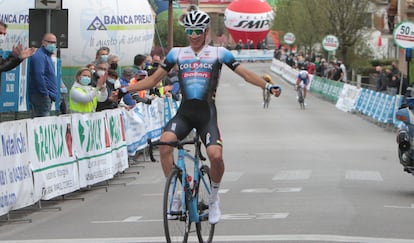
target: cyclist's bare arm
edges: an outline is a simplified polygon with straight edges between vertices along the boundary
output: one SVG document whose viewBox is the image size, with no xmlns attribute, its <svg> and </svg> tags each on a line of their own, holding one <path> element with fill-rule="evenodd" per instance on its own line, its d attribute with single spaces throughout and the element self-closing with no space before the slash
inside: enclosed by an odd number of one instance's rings
<svg viewBox="0 0 414 243">
<path fill-rule="evenodd" d="M 245 80 L 245 81 L 261 88 L 264 89 L 266 88 L 267 82 L 262 78 L 253 72 L 247 69 L 241 65 L 239 65 L 234 71 Z M 278 97 L 280 94 L 280 90 L 278 89 L 272 89 L 273 96 L 274 95 Z"/>
<path fill-rule="evenodd" d="M 152 74 L 152 75 L 132 85 L 130 85 L 127 87 L 127 91 L 130 92 L 134 92 L 138 91 L 152 88 L 156 86 L 160 80 L 162 80 L 168 73 L 167 71 L 160 67 Z"/>
</svg>

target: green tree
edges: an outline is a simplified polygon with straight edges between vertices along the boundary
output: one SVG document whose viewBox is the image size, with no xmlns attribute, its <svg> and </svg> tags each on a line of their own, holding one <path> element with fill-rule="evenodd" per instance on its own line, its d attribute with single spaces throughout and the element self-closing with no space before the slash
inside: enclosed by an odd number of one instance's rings
<svg viewBox="0 0 414 243">
<path fill-rule="evenodd" d="M 276 16 L 274 21 L 273 29 L 283 33 L 290 32 L 294 33 L 296 37 L 296 45 L 303 46 L 308 48 L 322 41 L 323 37 L 329 34 L 334 35 L 338 38 L 339 44 L 339 48 L 337 51 L 346 64 L 349 64 L 348 56 L 348 52 L 352 50 L 356 43 L 363 38 L 364 29 L 369 26 L 371 22 L 369 10 L 371 0 L 282 0 L 277 3 L 276 10 Z"/>
<path fill-rule="evenodd" d="M 168 31 L 168 21 L 166 20 L 159 20 L 161 21 L 157 21 L 156 26 L 154 40 L 154 44 L 155 46 L 159 46 L 165 48 L 167 47 L 169 29 Z M 173 21 L 173 46 L 184 46 L 188 45 L 188 41 L 183 27 L 178 23 L 178 19 L 174 18 Z"/>
</svg>

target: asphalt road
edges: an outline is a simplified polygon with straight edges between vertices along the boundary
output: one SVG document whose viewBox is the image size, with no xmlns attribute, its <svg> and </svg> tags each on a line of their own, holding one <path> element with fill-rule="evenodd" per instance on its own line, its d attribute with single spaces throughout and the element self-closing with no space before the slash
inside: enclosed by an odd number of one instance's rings
<svg viewBox="0 0 414 243">
<path fill-rule="evenodd" d="M 224 156 L 226 168 L 220 191 L 223 215 L 221 222 L 216 227 L 215 242 L 321 242 L 396 243 L 414 242 L 414 177 L 402 171 L 397 159 L 395 131 L 378 125 L 361 116 L 340 111 L 331 103 L 309 94 L 306 110 L 300 110 L 293 87 L 283 81 L 277 81 L 283 88 L 282 97 L 272 99 L 268 110 L 261 107 L 261 90 L 245 82 L 224 66 L 217 96 L 219 122 L 224 141 Z M 32 219 L 31 223 L 25 222 L 3 223 L 0 227 L 0 242 L 19 242 L 32 243 L 37 242 L 70 243 L 97 242 L 164 242 L 161 209 L 161 204 L 164 179 L 161 172 L 160 164 L 144 161 L 128 169 L 126 173 L 103 185 L 69 195 L 56 201 L 42 202 L 41 209 L 13 214 L 13 218 Z M 269 63 L 244 63 L 259 74 L 269 72 Z M 194 242 L 196 233 L 190 238 Z"/>
</svg>

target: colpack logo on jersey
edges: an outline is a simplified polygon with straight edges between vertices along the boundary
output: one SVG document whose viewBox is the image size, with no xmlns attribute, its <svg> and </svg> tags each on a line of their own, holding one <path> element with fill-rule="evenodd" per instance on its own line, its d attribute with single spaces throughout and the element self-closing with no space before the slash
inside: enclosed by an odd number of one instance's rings
<svg viewBox="0 0 414 243">
<path fill-rule="evenodd" d="M 102 17 L 97 16 L 93 19 L 91 23 L 87 28 L 87 30 L 120 30 L 141 29 L 145 29 L 145 26 L 153 23 L 153 18 L 151 14 L 147 15 L 144 14 L 140 15 L 106 15 Z"/>
<path fill-rule="evenodd" d="M 197 69 L 208 69 L 212 70 L 213 68 L 213 64 L 209 63 L 194 62 L 192 63 L 188 63 L 180 64 L 180 69 L 190 69 L 194 70 Z"/>
</svg>

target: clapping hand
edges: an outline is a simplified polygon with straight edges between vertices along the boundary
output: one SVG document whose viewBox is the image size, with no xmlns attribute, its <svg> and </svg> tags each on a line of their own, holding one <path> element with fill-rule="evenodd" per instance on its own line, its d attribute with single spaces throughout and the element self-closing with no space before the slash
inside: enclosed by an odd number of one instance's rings
<svg viewBox="0 0 414 243">
<path fill-rule="evenodd" d="M 20 59 L 24 59 L 29 57 L 33 55 L 35 53 L 36 49 L 34 47 L 30 48 L 23 48 L 22 43 L 21 45 L 20 43 L 15 46 L 13 46 L 12 51 L 13 55 L 19 57 Z"/>
</svg>

